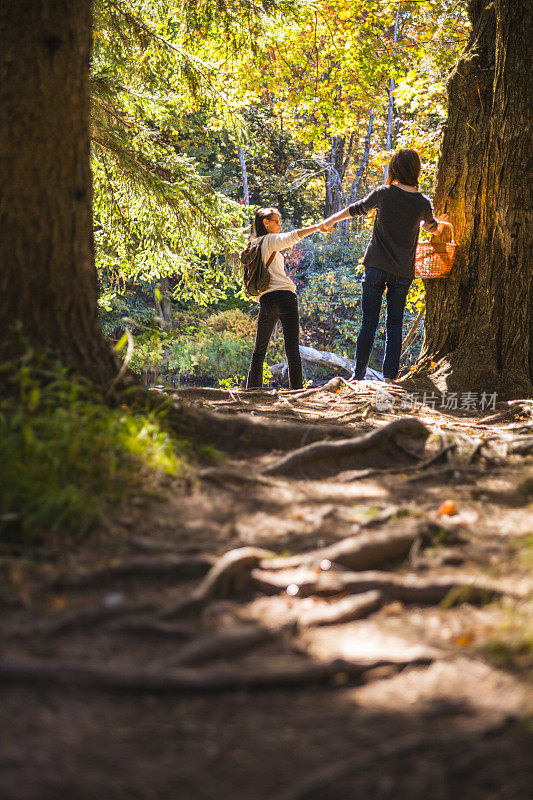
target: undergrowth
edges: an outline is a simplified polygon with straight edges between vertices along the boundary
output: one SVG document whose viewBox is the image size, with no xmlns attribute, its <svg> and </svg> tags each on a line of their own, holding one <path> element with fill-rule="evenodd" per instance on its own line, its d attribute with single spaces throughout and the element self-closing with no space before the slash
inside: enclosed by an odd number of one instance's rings
<svg viewBox="0 0 533 800">
<path fill-rule="evenodd" d="M 17 360 L 0 365 L 0 379 L 3 387 L 0 397 L 0 543 L 11 545 L 30 545 L 41 542 L 55 534 L 82 537 L 95 524 L 108 522 L 113 509 L 130 495 L 154 490 L 162 476 L 181 476 L 189 469 L 187 442 L 172 437 L 164 428 L 164 410 L 146 411 L 126 403 L 113 407 L 105 401 L 102 391 L 89 382 L 74 376 L 50 354 L 38 354 L 29 348 Z"/>
</svg>

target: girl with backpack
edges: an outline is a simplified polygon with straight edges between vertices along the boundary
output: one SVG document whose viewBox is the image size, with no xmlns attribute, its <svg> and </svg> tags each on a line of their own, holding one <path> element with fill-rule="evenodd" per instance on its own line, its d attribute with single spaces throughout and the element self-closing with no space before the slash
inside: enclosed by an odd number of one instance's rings
<svg viewBox="0 0 533 800">
<path fill-rule="evenodd" d="M 285 350 L 288 363 L 289 383 L 291 389 L 301 389 L 303 385 L 301 359 L 299 349 L 299 318 L 295 284 L 285 272 L 283 255 L 281 251 L 291 248 L 303 238 L 314 232 L 324 229 L 320 223 L 297 230 L 281 233 L 281 215 L 276 207 L 259 208 L 255 215 L 250 245 L 262 236 L 261 257 L 263 264 L 267 267 L 270 278 L 267 287 L 259 295 L 260 308 L 255 345 L 246 382 L 246 389 L 262 388 L 263 380 L 263 364 L 270 338 L 277 320 L 281 321 L 284 338 Z"/>
<path fill-rule="evenodd" d="M 451 226 L 446 217 L 435 220 L 430 200 L 418 191 L 418 180 L 421 169 L 420 157 L 416 151 L 409 149 L 400 149 L 392 156 L 389 166 L 386 184 L 375 189 L 366 197 L 325 219 L 323 224 L 328 232 L 338 222 L 352 217 L 365 215 L 375 207 L 376 213 L 372 236 L 363 259 L 365 269 L 362 284 L 362 323 L 356 343 L 355 364 L 352 380 L 364 379 L 379 319 L 383 294 L 386 288 L 387 315 L 386 320 L 386 342 L 383 366 L 383 376 L 385 380 L 395 380 L 398 374 L 401 351 L 403 314 L 409 289 L 414 277 L 415 256 L 420 226 L 432 233 L 441 233 L 444 226 Z"/>
</svg>

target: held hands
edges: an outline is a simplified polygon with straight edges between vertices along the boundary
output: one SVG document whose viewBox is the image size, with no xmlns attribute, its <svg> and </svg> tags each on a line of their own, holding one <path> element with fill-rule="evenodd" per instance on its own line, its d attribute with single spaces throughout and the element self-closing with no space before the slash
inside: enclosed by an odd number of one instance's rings
<svg viewBox="0 0 533 800">
<path fill-rule="evenodd" d="M 331 223 L 327 224 L 324 220 L 323 222 L 319 224 L 317 230 L 325 234 L 331 232 L 334 223 Z"/>
</svg>

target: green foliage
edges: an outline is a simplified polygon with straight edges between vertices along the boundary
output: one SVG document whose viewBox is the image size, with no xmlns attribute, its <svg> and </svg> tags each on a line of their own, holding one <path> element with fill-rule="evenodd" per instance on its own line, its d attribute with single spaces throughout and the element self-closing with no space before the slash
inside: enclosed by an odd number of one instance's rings
<svg viewBox="0 0 533 800">
<path fill-rule="evenodd" d="M 165 333 L 154 327 L 145 330 L 134 338 L 134 347 L 132 356 L 129 367 L 132 371 L 140 376 L 150 374 L 154 377 L 157 373 L 160 366 L 164 360 L 166 351 L 174 339 L 170 335 Z"/>
<path fill-rule="evenodd" d="M 131 369 L 152 383 L 163 382 L 178 384 L 200 383 L 207 385 L 217 385 L 228 388 L 242 384 L 249 365 L 255 339 L 256 319 L 237 308 L 227 309 L 206 315 L 204 309 L 195 309 L 180 312 L 178 319 L 179 330 L 166 334 L 155 328 L 149 329 L 136 336 L 133 355 L 130 365 Z M 270 346 L 269 357 L 271 361 L 282 360 L 283 345 L 281 341 L 273 341 Z M 265 363 L 263 380 L 268 383 L 272 376 L 269 368 Z"/>
<path fill-rule="evenodd" d="M 251 315 L 243 313 L 239 308 L 233 308 L 213 314 L 206 319 L 206 326 L 216 332 L 227 332 L 236 337 L 245 337 L 249 338 L 255 336 L 256 328 L 256 321 Z"/>
<path fill-rule="evenodd" d="M 187 469 L 184 444 L 176 441 L 165 431 L 161 416 L 125 406 L 110 407 L 98 389 L 88 382 L 74 376 L 50 355 L 38 355 L 28 349 L 17 362 L 3 363 L 0 368 L 4 389 L 0 402 L 0 462 L 2 466 L 2 480 L 0 484 L 0 534 L 3 542 L 25 545 L 37 543 L 46 537 L 60 532 L 77 538 L 84 535 L 95 523 L 107 523 L 109 512 L 132 493 L 146 492 L 163 475 L 179 476 Z"/>
<path fill-rule="evenodd" d="M 112 335 L 118 330 L 123 330 L 125 325 L 139 329 L 149 325 L 153 322 L 154 314 L 153 295 L 152 290 L 148 291 L 148 287 L 143 291 L 140 285 L 134 288 L 127 288 L 122 291 L 117 288 L 106 288 L 99 297 L 100 318 L 104 332 L 108 335 Z"/>
<path fill-rule="evenodd" d="M 180 152 L 175 132 L 183 115 L 208 106 L 212 118 L 235 129 L 235 120 L 221 91 L 219 71 L 215 64 L 208 64 L 183 48 L 184 27 L 175 9 L 154 0 L 146 0 L 128 3 L 124 0 L 101 0 L 96 4 L 92 86 L 94 173 L 97 258 L 99 269 L 125 277 L 140 276 L 152 279 L 171 273 L 179 277 L 178 291 L 182 297 L 220 296 L 221 289 L 232 276 L 224 270 L 219 254 L 235 252 L 243 244 L 246 219 L 240 206 L 214 190 L 189 157 Z"/>
<path fill-rule="evenodd" d="M 176 371 L 183 376 L 187 376 L 188 381 L 192 379 L 201 381 L 217 379 L 242 373 L 249 361 L 251 353 L 249 341 L 232 335 L 228 331 L 217 332 L 206 332 L 205 336 L 199 338 L 182 340 L 174 343 L 170 349 L 168 361 L 168 368 Z"/>
<path fill-rule="evenodd" d="M 316 193 L 316 187 L 304 185 L 291 191 L 285 174 L 296 160 L 312 155 L 312 150 L 303 144 L 291 133 L 283 129 L 283 119 L 274 113 L 269 103 L 263 102 L 239 109 L 246 127 L 242 140 L 247 173 L 250 202 L 252 206 L 276 205 L 284 218 L 290 218 L 296 226 L 301 226 L 315 216 L 317 203 L 322 200 Z M 180 136 L 180 148 L 197 162 L 202 173 L 206 175 L 215 189 L 236 200 L 243 200 L 242 172 L 238 156 L 238 148 L 232 131 L 206 129 L 207 115 L 201 112 L 183 118 Z"/>
<path fill-rule="evenodd" d="M 299 293 L 299 307 L 303 326 L 312 336 L 315 346 L 331 350 L 352 357 L 361 316 L 360 311 L 360 282 L 363 270 L 360 263 L 369 237 L 365 229 L 356 228 L 349 236 L 340 230 L 336 235 L 321 238 L 317 241 L 306 239 L 300 247 L 300 260 L 296 267 L 297 280 L 302 284 Z"/>
</svg>

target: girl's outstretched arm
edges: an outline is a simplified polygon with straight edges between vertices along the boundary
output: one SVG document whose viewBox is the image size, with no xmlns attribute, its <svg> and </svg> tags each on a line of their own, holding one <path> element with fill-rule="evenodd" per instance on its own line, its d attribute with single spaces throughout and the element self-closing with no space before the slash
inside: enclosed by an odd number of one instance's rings
<svg viewBox="0 0 533 800">
<path fill-rule="evenodd" d="M 334 224 L 346 219 L 352 219 L 352 215 L 350 212 L 348 206 L 342 210 L 338 212 L 323 220 L 320 228 L 323 232 L 330 231 Z"/>
<path fill-rule="evenodd" d="M 297 232 L 300 239 L 301 239 L 312 233 L 319 231 L 322 231 L 323 225 L 323 221 L 304 228 L 298 230 Z"/>
<path fill-rule="evenodd" d="M 301 229 L 297 229 L 282 233 L 268 233 L 268 246 L 270 251 L 279 251 L 287 249 L 295 245 L 298 241 L 314 232 L 321 230 L 322 223 L 318 223 Z"/>
</svg>

